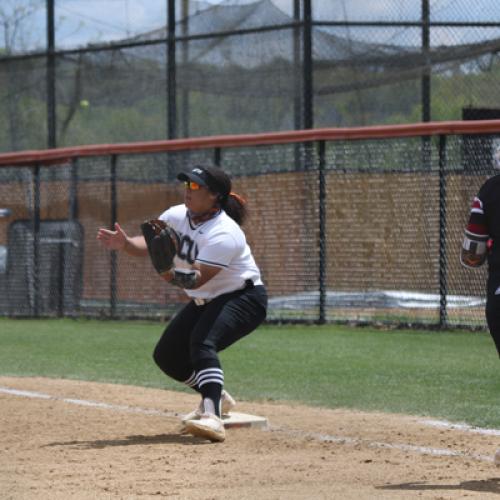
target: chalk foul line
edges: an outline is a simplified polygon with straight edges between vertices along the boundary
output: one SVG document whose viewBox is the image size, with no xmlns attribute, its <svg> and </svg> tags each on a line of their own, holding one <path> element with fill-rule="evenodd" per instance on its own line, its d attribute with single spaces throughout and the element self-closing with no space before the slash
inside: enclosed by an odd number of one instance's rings
<svg viewBox="0 0 500 500">
<path fill-rule="evenodd" d="M 135 407 L 131 407 L 126 405 L 117 405 L 101 402 L 69 398 L 65 398 L 33 391 L 21 390 L 14 389 L 0 386 L 0 393 L 8 394 L 22 397 L 59 401 L 76 405 L 129 413 L 142 414 L 177 418 L 181 416 L 179 413 L 173 412 Z"/>
<path fill-rule="evenodd" d="M 477 434 L 495 436 L 500 436 L 500 429 L 490 429 L 477 427 L 466 424 L 460 423 L 453 423 L 443 420 L 439 420 L 425 419 L 419 421 L 419 423 L 430 426 L 440 428 L 451 430 L 457 430 L 463 432 L 475 433 Z"/>
</svg>

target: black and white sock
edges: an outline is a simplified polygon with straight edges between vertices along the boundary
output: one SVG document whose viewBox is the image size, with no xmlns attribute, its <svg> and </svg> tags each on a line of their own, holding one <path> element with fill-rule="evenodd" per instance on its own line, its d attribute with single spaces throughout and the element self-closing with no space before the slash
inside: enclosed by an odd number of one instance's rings
<svg viewBox="0 0 500 500">
<path fill-rule="evenodd" d="M 224 376 L 222 368 L 207 368 L 200 370 L 196 373 L 195 381 L 203 398 L 205 412 L 212 413 L 220 417 L 221 413 L 220 403 L 222 390 L 224 382 Z"/>
<path fill-rule="evenodd" d="M 196 382 L 196 373 L 194 370 L 191 375 L 188 379 L 184 381 L 184 383 L 193 389 L 198 392 L 200 392 L 200 390 Z"/>
</svg>

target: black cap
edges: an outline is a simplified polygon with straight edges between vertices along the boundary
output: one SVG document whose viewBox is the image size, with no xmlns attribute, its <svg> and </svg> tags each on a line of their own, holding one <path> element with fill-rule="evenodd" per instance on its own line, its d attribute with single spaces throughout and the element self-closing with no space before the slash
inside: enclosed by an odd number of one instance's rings
<svg viewBox="0 0 500 500">
<path fill-rule="evenodd" d="M 215 167 L 206 167 L 196 166 L 189 172 L 183 172 L 177 175 L 177 179 L 181 181 L 192 181 L 211 190 L 213 192 L 218 193 L 223 196 L 227 196 L 231 189 L 231 182 L 228 176 L 222 170 Z"/>
<path fill-rule="evenodd" d="M 190 180 L 197 183 L 202 186 L 209 187 L 208 174 L 203 169 L 199 167 L 195 167 L 189 172 L 183 172 L 177 175 L 177 179 L 181 181 L 188 181 Z"/>
</svg>

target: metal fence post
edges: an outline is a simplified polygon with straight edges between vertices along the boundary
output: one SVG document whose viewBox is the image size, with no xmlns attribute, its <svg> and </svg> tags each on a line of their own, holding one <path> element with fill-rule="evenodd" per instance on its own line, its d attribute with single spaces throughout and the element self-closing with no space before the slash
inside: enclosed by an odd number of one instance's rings
<svg viewBox="0 0 500 500">
<path fill-rule="evenodd" d="M 447 161 L 446 150 L 446 135 L 440 135 L 439 138 L 439 282 L 440 304 L 440 312 L 439 325 L 441 329 L 447 327 L 447 259 L 446 236 L 447 231 L 446 204 L 446 165 Z"/>
<path fill-rule="evenodd" d="M 319 183 L 319 318 L 318 323 L 323 325 L 326 321 L 325 307 L 326 305 L 326 206 L 326 190 L 325 167 L 325 141 L 323 140 L 318 142 L 319 167 L 318 171 Z"/>
<path fill-rule="evenodd" d="M 312 39 L 312 15 L 311 0 L 303 0 L 303 64 L 302 68 L 303 72 L 303 125 L 304 129 L 312 129 L 314 125 L 314 118 L 313 79 Z M 313 152 L 314 144 L 307 142 L 304 145 L 304 167 L 306 170 L 313 167 Z"/>
<path fill-rule="evenodd" d="M 167 135 L 168 139 L 173 139 L 177 137 L 177 117 L 176 94 L 176 46 L 175 31 L 176 17 L 175 0 L 168 0 L 167 9 L 167 24 L 168 28 L 167 45 Z"/>
<path fill-rule="evenodd" d="M 303 125 L 305 129 L 311 129 L 314 125 L 314 114 L 313 83 L 313 68 L 312 45 L 312 17 L 311 0 L 303 0 L 303 105 L 304 121 Z"/>
<path fill-rule="evenodd" d="M 57 313 L 58 317 L 64 317 L 65 308 L 64 299 L 65 296 L 64 291 L 66 265 L 65 258 L 65 231 L 61 228 L 58 232 L 57 238 L 59 239 L 59 243 L 57 244 L 58 260 L 57 288 L 58 289 L 57 304 Z"/>
<path fill-rule="evenodd" d="M 71 173 L 69 191 L 69 208 L 68 206 L 69 217 L 68 215 L 69 220 L 73 220 L 78 219 L 79 215 L 78 189 L 78 159 L 74 158 L 71 162 Z"/>
<path fill-rule="evenodd" d="M 293 84 L 294 102 L 293 106 L 294 112 L 294 129 L 298 130 L 302 129 L 302 99 L 303 95 L 302 88 L 302 83 L 303 76 L 301 56 L 301 31 L 304 25 L 301 24 L 300 0 L 293 0 L 293 14 L 295 26 L 294 25 L 292 33 L 293 39 L 293 61 L 294 67 Z M 301 171 L 301 147 L 300 143 L 294 143 L 294 167 L 296 171 Z"/>
<path fill-rule="evenodd" d="M 40 166 L 36 165 L 34 169 L 33 218 L 33 266 L 32 270 L 33 290 L 33 308 L 34 316 L 37 317 L 40 315 Z"/>
<path fill-rule="evenodd" d="M 421 115 L 423 123 L 431 121 L 431 80 L 429 52 L 430 50 L 430 5 L 429 0 L 422 0 L 421 7 L 421 28 L 422 54 L 424 62 L 421 77 Z M 422 160 L 424 168 L 427 172 L 431 172 L 431 158 L 432 140 L 430 136 L 422 136 Z"/>
<path fill-rule="evenodd" d="M 117 220 L 117 200 L 116 177 L 117 154 L 111 155 L 110 176 L 110 200 L 111 204 L 110 221 L 110 225 L 111 229 L 114 229 L 114 224 Z M 110 311 L 111 317 L 116 317 L 117 288 L 117 252 L 113 250 L 110 253 Z"/>
<path fill-rule="evenodd" d="M 180 25 L 181 33 L 181 37 L 184 39 L 181 43 L 181 54 L 182 72 L 186 75 L 187 73 L 187 68 L 189 64 L 189 41 L 185 39 L 189 36 L 189 24 L 190 20 L 189 11 L 189 0 L 182 0 L 181 7 L 181 21 Z M 184 78 L 183 86 L 181 90 L 181 114 L 182 132 L 181 130 L 182 137 L 189 137 L 189 99 L 190 95 L 189 91 L 186 87 L 186 76 L 185 75 Z"/>
<path fill-rule="evenodd" d="M 218 167 L 222 166 L 221 165 L 221 162 L 222 152 L 220 147 L 216 147 L 214 150 L 214 164 Z"/>
<path fill-rule="evenodd" d="M 47 10 L 47 65 L 46 69 L 47 99 L 47 148 L 55 148 L 57 143 L 56 135 L 56 96 L 55 83 L 56 79 L 55 72 L 55 36 L 54 13 L 54 0 L 47 0 L 46 8 Z"/>
<path fill-rule="evenodd" d="M 293 0 L 293 16 L 295 25 L 292 32 L 293 40 L 293 52 L 294 74 L 293 84 L 294 94 L 294 129 L 299 131 L 302 127 L 301 125 L 302 119 L 302 108 L 301 89 L 302 85 L 301 78 L 301 53 L 300 49 L 301 41 L 301 27 L 299 24 L 301 20 L 300 11 L 300 0 Z"/>
<path fill-rule="evenodd" d="M 422 93 L 421 97 L 422 101 L 422 122 L 429 122 L 431 118 L 431 80 L 429 50 L 430 52 L 430 9 L 429 0 L 422 0 L 422 53 L 424 61 L 424 66 L 422 76 L 421 85 Z"/>
</svg>

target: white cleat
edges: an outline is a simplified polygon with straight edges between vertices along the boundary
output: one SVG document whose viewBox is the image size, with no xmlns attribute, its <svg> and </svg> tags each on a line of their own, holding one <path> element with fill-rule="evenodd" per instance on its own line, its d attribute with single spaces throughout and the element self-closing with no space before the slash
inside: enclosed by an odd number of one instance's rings
<svg viewBox="0 0 500 500">
<path fill-rule="evenodd" d="M 192 420 L 196 420 L 200 418 L 204 411 L 203 400 L 199 404 L 198 408 L 191 412 L 183 416 L 181 420 L 182 424 L 185 425 L 187 421 Z"/>
<path fill-rule="evenodd" d="M 236 402 L 234 399 L 227 391 L 223 390 L 221 396 L 221 414 L 226 415 L 236 406 Z M 188 420 L 198 420 L 204 412 L 203 401 L 201 401 L 198 408 L 184 416 L 181 421 L 184 426 Z"/>
<path fill-rule="evenodd" d="M 214 414 L 206 413 L 203 413 L 198 420 L 188 420 L 185 425 L 185 431 L 194 436 L 204 438 L 214 442 L 221 442 L 225 440 L 225 429 L 222 420 Z"/>
<path fill-rule="evenodd" d="M 236 406 L 236 402 L 234 399 L 227 391 L 223 390 L 221 396 L 221 416 L 226 415 Z"/>
</svg>

